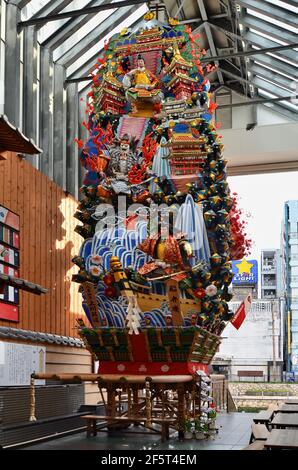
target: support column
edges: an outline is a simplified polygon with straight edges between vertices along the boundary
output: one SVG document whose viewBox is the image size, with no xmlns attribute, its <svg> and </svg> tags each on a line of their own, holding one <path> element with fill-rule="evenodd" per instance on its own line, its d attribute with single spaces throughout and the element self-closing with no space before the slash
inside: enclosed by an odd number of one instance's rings
<svg viewBox="0 0 298 470">
<path fill-rule="evenodd" d="M 17 34 L 17 24 L 21 19 L 20 11 L 18 7 L 13 4 L 6 4 L 6 28 L 5 61 L 5 102 L 4 111 L 10 122 L 17 127 L 21 126 L 20 106 L 21 100 L 21 96 L 20 91 L 23 85 L 20 70 L 20 37 L 22 36 Z"/>
<path fill-rule="evenodd" d="M 37 85 L 37 32 L 35 26 L 30 26 L 24 29 L 24 54 L 23 77 L 24 82 L 23 93 L 23 101 L 25 105 L 23 108 L 23 131 L 26 137 L 30 138 L 37 143 L 37 94 L 38 90 Z M 39 166 L 39 157 L 33 157 L 31 156 L 27 158 L 37 169 Z"/>
<path fill-rule="evenodd" d="M 78 163 L 79 153 L 78 148 L 74 141 L 75 138 L 78 138 L 79 118 L 79 109 L 78 86 L 76 83 L 72 83 L 67 86 L 66 92 L 67 94 L 67 125 L 66 148 L 66 190 L 70 192 L 74 197 L 78 199 L 78 188 L 79 184 L 78 177 L 79 170 Z"/>
<path fill-rule="evenodd" d="M 5 86 L 5 30 L 5 26 L 4 21 L 5 15 L 6 3 L 2 0 L 0 0 L 0 114 L 4 114 L 4 104 L 5 98 L 4 94 Z"/>
<path fill-rule="evenodd" d="M 184 384 L 180 384 L 177 386 L 178 404 L 177 408 L 178 422 L 178 438 L 183 440 L 184 436 L 184 428 L 186 416 L 185 411 L 185 391 Z"/>
<path fill-rule="evenodd" d="M 54 133 L 53 138 L 53 161 L 54 165 L 53 170 L 53 178 L 55 182 L 65 190 L 66 188 L 66 91 L 64 85 L 66 74 L 65 67 L 60 64 L 56 63 L 54 65 L 54 91 L 53 114 L 53 129 Z"/>
<path fill-rule="evenodd" d="M 86 102 L 88 98 L 87 95 L 88 91 L 89 93 L 89 88 L 87 88 L 83 92 L 79 94 L 79 114 L 78 135 L 79 139 L 80 139 L 85 143 L 87 140 L 89 135 L 87 130 L 82 124 L 83 121 L 86 121 Z M 81 186 L 83 182 L 85 171 L 80 162 L 78 158 L 78 176 L 79 186 Z"/>
<path fill-rule="evenodd" d="M 45 174 L 53 181 L 53 55 L 51 50 L 47 48 L 41 47 L 40 56 L 40 146 L 43 150 L 43 153 L 40 158 L 40 169 Z"/>
</svg>

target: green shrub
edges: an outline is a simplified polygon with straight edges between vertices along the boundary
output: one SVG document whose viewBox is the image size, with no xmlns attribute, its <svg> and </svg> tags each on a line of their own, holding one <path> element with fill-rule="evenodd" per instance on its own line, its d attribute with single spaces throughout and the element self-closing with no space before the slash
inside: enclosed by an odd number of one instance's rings
<svg viewBox="0 0 298 470">
<path fill-rule="evenodd" d="M 239 406 L 237 410 L 238 412 L 255 413 L 256 413 L 263 410 L 267 410 L 267 407 L 259 407 L 243 406 Z"/>
<path fill-rule="evenodd" d="M 259 396 L 263 394 L 265 396 L 273 396 L 277 395 L 283 396 L 291 395 L 287 389 L 249 389 L 244 392 L 245 395 L 254 396 Z"/>
</svg>

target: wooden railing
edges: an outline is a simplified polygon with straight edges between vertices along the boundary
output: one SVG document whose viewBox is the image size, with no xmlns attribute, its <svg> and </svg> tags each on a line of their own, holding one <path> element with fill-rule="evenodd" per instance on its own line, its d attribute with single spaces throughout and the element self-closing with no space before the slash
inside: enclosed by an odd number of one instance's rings
<svg viewBox="0 0 298 470">
<path fill-rule="evenodd" d="M 218 411 L 222 411 L 231 412 L 237 411 L 237 409 L 232 396 L 229 389 L 228 385 L 228 381 L 224 375 L 216 374 L 210 374 L 212 389 L 212 397 L 214 398 L 214 402 Z"/>
</svg>

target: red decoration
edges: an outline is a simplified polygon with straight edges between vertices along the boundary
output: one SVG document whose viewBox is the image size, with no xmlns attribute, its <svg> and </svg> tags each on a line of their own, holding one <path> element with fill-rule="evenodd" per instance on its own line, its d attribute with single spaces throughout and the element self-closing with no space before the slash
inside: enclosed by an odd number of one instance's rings
<svg viewBox="0 0 298 470">
<path fill-rule="evenodd" d="M 115 282 L 114 277 L 112 274 L 106 274 L 104 277 L 103 282 L 104 280 L 105 285 L 110 286 Z"/>
<path fill-rule="evenodd" d="M 201 299 L 205 297 L 206 295 L 206 290 L 200 287 L 194 290 L 194 294 L 197 298 Z"/>
<path fill-rule="evenodd" d="M 107 287 L 104 291 L 105 296 L 109 298 L 112 298 L 116 296 L 116 289 L 113 287 Z"/>
<path fill-rule="evenodd" d="M 209 365 L 195 362 L 146 362 L 136 361 L 132 362 L 122 361 L 100 361 L 98 373 L 103 374 L 119 374 L 119 366 L 120 364 L 123 375 L 130 375 L 128 374 L 149 376 L 154 375 L 165 375 L 169 376 L 174 375 L 186 375 L 193 374 L 197 370 L 203 371 L 208 375 L 208 366 Z"/>
<path fill-rule="evenodd" d="M 145 178 L 147 169 L 149 166 L 156 152 L 157 146 L 156 140 L 152 136 L 152 132 L 145 137 L 143 141 L 142 150 L 143 162 L 139 169 L 137 165 L 134 165 L 128 173 L 128 179 L 131 184 L 138 184 L 142 182 Z"/>
<path fill-rule="evenodd" d="M 76 138 L 75 137 L 74 142 L 76 142 L 78 146 L 78 148 L 82 148 L 84 144 L 83 142 L 84 141 L 80 139 L 80 140 Z"/>
<path fill-rule="evenodd" d="M 248 255 L 250 252 L 252 244 L 252 240 L 246 238 L 247 234 L 245 233 L 245 229 L 247 222 L 242 220 L 240 216 L 242 213 L 238 206 L 237 197 L 236 199 L 237 193 L 233 193 L 233 203 L 232 207 L 230 211 L 230 222 L 231 230 L 232 244 L 230 248 L 231 258 L 232 260 L 236 260 L 241 259 Z"/>
</svg>

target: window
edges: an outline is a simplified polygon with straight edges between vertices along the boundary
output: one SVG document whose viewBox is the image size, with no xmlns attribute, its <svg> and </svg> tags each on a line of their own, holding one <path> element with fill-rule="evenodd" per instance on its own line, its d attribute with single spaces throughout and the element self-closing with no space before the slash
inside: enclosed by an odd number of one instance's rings
<svg viewBox="0 0 298 470">
<path fill-rule="evenodd" d="M 19 251 L 20 247 L 19 230 L 19 216 L 0 205 L 0 274 L 3 274 L 15 277 L 19 277 Z M 18 289 L 8 286 L 1 290 L 0 291 L 0 319 L 12 321 L 18 321 L 19 308 L 18 310 L 19 294 Z"/>
</svg>

